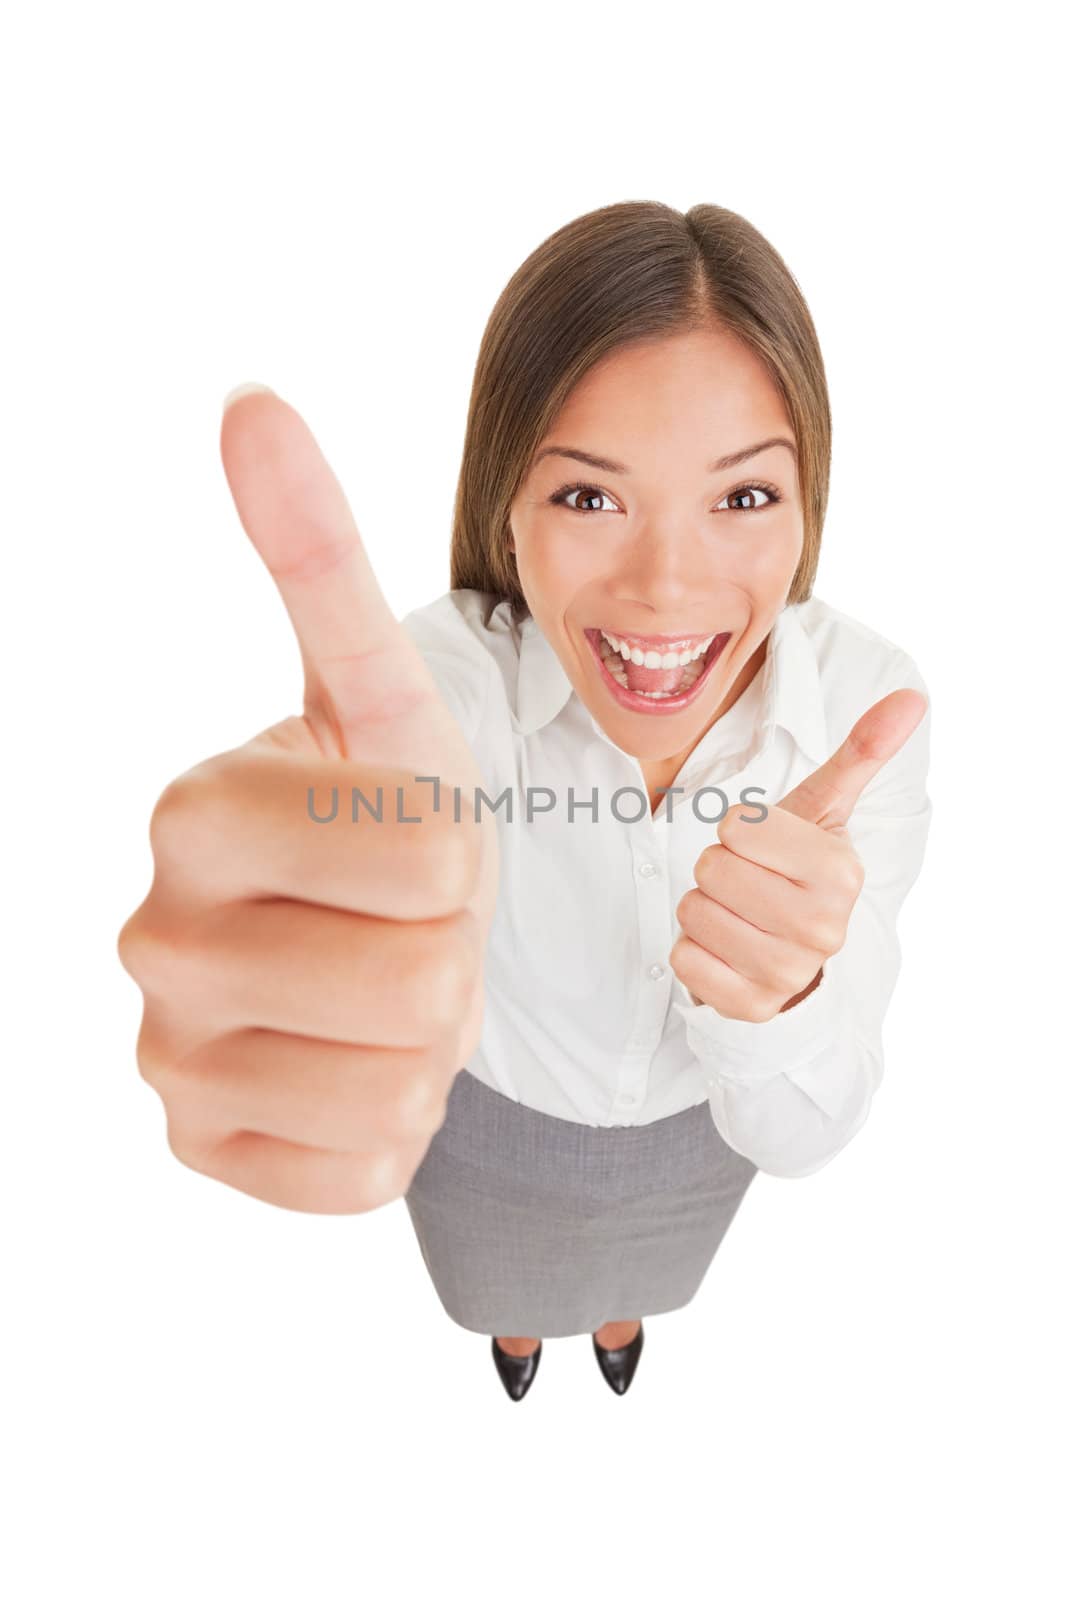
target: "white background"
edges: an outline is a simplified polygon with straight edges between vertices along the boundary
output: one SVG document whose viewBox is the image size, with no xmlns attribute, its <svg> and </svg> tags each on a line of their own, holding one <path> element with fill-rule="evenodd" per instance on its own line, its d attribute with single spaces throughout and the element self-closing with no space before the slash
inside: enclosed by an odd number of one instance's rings
<svg viewBox="0 0 1067 1600">
<path fill-rule="evenodd" d="M 1063 279 L 1058 57 L 1045 6 L 598 6 L 114 5 L 19 7 L 0 38 L 4 224 L 0 417 L 6 728 L 4 1187 L 4 1586 L 12 1596 L 242 1596 L 643 1594 L 729 1597 L 1062 1594 L 1065 1570 L 1051 1520 L 1063 1508 L 1063 883 L 1057 872 L 1062 741 Z M 474 359 L 487 316 L 510 274 L 550 231 L 583 212 L 625 198 L 738 209 L 782 251 L 808 298 L 825 353 L 835 420 L 832 498 L 815 592 L 907 649 L 932 689 L 934 820 L 926 866 L 901 919 L 905 965 L 886 1026 L 886 1078 L 860 1137 L 813 1179 L 757 1178 L 692 1306 L 648 1321 L 642 1369 L 621 1403 L 597 1373 L 587 1337 L 547 1342 L 535 1388 L 518 1407 L 502 1392 L 485 1339 L 453 1325 L 437 1301 L 401 1200 L 365 1217 L 288 1213 L 193 1173 L 169 1154 L 162 1105 L 135 1067 L 140 997 L 114 951 L 118 929 L 149 888 L 148 813 L 168 778 L 300 708 L 300 658 L 280 601 L 236 520 L 217 453 L 222 396 L 250 378 L 269 383 L 303 412 L 347 490 L 383 588 L 398 616 L 447 589 L 448 528 Z"/>
</svg>

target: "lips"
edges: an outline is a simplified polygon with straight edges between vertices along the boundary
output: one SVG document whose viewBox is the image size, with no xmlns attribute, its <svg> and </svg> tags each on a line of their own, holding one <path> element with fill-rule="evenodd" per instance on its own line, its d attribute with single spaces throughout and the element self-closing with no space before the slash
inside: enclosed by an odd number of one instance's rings
<svg viewBox="0 0 1067 1600">
<path fill-rule="evenodd" d="M 655 698 L 632 687 L 624 687 L 612 673 L 601 654 L 601 641 L 603 636 L 599 628 L 588 628 L 583 630 L 596 664 L 598 672 L 616 703 L 625 709 L 640 712 L 645 715 L 673 714 L 686 709 L 699 695 L 716 661 L 731 636 L 729 632 L 717 633 L 703 657 L 703 665 L 698 678 L 679 692 Z M 643 680 L 655 682 L 657 669 L 646 669 L 639 673 Z M 661 674 L 664 683 L 678 676 L 678 669 L 669 669 Z M 627 675 L 633 670 L 626 664 Z"/>
</svg>

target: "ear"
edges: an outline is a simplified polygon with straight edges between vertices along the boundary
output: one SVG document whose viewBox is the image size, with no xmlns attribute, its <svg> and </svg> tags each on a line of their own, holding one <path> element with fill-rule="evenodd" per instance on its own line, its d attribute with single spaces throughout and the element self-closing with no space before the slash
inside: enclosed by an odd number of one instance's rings
<svg viewBox="0 0 1067 1600">
<path fill-rule="evenodd" d="M 508 527 L 507 548 L 510 553 L 516 554 L 514 536 L 509 523 Z"/>
</svg>

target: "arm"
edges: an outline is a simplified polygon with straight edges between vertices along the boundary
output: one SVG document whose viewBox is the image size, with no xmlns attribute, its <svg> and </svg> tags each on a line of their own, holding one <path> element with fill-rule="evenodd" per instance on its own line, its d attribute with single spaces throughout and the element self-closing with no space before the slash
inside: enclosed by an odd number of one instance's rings
<svg viewBox="0 0 1067 1600">
<path fill-rule="evenodd" d="M 929 765 L 930 707 L 918 728 L 861 793 L 848 822 L 848 836 L 865 869 L 864 883 L 850 916 L 843 946 L 823 962 L 820 981 L 793 999 L 768 1021 L 757 1022 L 722 1016 L 683 989 L 682 1012 L 690 1047 L 705 1067 L 712 1118 L 726 1142 L 772 1176 L 807 1177 L 825 1166 L 862 1128 L 883 1073 L 882 1026 L 901 965 L 901 952 L 896 927 L 899 911 L 921 868 L 933 810 L 925 787 Z M 909 662 L 910 671 L 892 686 L 917 688 L 929 699 L 921 677 Z"/>
</svg>

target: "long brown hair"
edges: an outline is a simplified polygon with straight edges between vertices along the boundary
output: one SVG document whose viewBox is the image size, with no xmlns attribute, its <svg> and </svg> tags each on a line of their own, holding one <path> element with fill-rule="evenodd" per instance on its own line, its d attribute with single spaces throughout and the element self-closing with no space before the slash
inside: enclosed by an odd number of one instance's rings
<svg viewBox="0 0 1067 1600">
<path fill-rule="evenodd" d="M 805 540 L 786 604 L 808 599 L 815 574 L 828 495 L 831 448 L 831 412 L 821 352 L 807 303 L 785 262 L 758 230 L 740 215 L 718 206 L 698 205 L 684 213 L 656 201 L 612 203 L 583 215 L 551 234 L 513 274 L 492 310 L 480 346 L 473 382 L 453 518 L 449 587 L 478 589 L 511 600 L 516 619 L 528 614 L 509 540 L 509 511 L 533 457 L 573 387 L 602 357 L 630 341 L 693 331 L 710 324 L 728 328 L 760 356 L 779 387 L 797 439 Z"/>
</svg>

